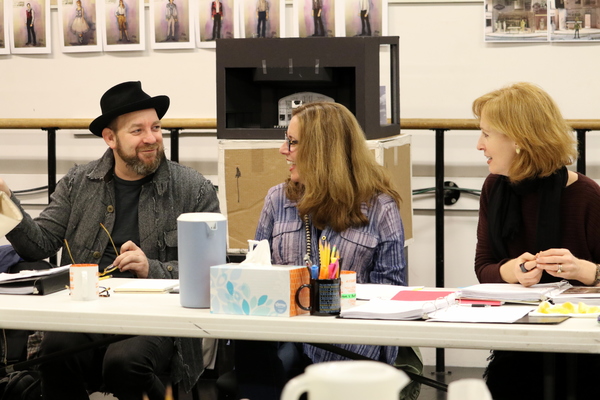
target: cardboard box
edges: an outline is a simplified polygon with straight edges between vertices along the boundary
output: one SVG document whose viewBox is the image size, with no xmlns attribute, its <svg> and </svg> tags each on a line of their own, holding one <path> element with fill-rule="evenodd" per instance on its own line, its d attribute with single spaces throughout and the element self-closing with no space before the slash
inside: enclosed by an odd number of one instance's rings
<svg viewBox="0 0 600 400">
<path fill-rule="evenodd" d="M 411 182 L 412 176 L 411 147 L 411 136 L 405 134 L 384 139 L 367 141 L 369 147 L 374 151 L 377 162 L 382 165 L 387 169 L 391 176 L 392 183 L 399 193 L 401 197 L 400 211 L 404 227 L 405 235 L 405 243 L 408 244 L 413 240 L 413 217 L 412 186 Z"/>
<path fill-rule="evenodd" d="M 305 266 L 276 266 L 244 265 L 233 263 L 210 267 L 210 281 L 211 313 L 250 315 L 255 316 L 289 317 L 309 313 L 297 306 L 295 296 L 297 289 L 303 284 L 309 283 L 309 275 Z M 305 288 L 300 293 L 300 301 L 305 307 L 309 307 L 309 289 Z"/>
<path fill-rule="evenodd" d="M 219 196 L 221 211 L 228 217 L 228 252 L 246 252 L 248 246 L 247 239 L 253 239 L 266 194 L 270 188 L 285 181 L 289 176 L 289 168 L 284 157 L 278 152 L 283 142 L 283 140 L 219 140 Z M 402 201 L 400 209 L 405 231 L 406 245 L 413 239 L 413 216 L 411 179 L 412 173 L 410 135 L 404 134 L 384 139 L 366 141 L 369 148 L 373 150 L 376 160 L 390 172 L 393 183 L 401 195 Z"/>
</svg>

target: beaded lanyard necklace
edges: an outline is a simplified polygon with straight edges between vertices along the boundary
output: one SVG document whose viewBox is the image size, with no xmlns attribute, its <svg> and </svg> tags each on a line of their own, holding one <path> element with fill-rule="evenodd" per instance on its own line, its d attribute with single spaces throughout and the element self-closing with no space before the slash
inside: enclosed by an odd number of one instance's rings
<svg viewBox="0 0 600 400">
<path fill-rule="evenodd" d="M 303 219 L 304 221 L 305 228 L 306 242 L 306 252 L 304 257 L 304 261 L 306 266 L 309 267 L 312 265 L 311 256 L 311 235 L 310 228 L 309 219 L 308 215 L 304 215 Z"/>
</svg>

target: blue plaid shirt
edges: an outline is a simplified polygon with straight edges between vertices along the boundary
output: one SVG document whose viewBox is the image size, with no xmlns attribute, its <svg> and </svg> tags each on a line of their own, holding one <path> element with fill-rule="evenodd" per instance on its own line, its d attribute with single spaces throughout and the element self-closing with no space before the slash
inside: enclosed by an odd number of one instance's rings
<svg viewBox="0 0 600 400">
<path fill-rule="evenodd" d="M 392 198 L 387 195 L 378 195 L 369 206 L 363 203 L 362 210 L 369 220 L 368 225 L 336 232 L 327 226 L 319 235 L 311 223 L 311 258 L 313 264 L 319 265 L 318 254 L 318 239 L 325 237 L 331 246 L 336 245 L 340 252 L 342 270 L 357 271 L 357 283 L 372 283 L 406 285 L 406 264 L 404 250 L 404 230 L 399 210 Z M 285 183 L 270 189 L 267 194 L 255 236 L 256 241 L 266 239 L 270 242 L 273 263 L 279 265 L 304 265 L 303 259 L 306 252 L 306 237 L 304 223 L 294 203 L 285 197 Z M 365 345 L 339 344 L 340 347 L 373 359 L 393 364 L 397 355 L 397 347 Z M 304 351 L 314 363 L 345 359 L 344 357 L 304 344 Z"/>
</svg>

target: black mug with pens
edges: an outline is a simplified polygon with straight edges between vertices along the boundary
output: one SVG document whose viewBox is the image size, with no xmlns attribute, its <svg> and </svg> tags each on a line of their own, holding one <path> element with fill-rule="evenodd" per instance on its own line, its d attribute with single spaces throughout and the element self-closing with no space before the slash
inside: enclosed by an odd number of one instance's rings
<svg viewBox="0 0 600 400">
<path fill-rule="evenodd" d="M 341 265 L 341 260 L 339 251 L 335 245 L 331 247 L 324 237 L 319 243 L 319 253 L 320 267 L 314 264 L 311 268 L 307 266 L 311 278 L 310 283 L 300 286 L 296 292 L 296 304 L 302 309 L 310 312 L 311 315 L 329 316 L 335 316 L 340 314 L 341 310 L 341 281 L 340 277 Z M 304 307 L 300 302 L 299 296 L 302 289 L 310 288 L 310 307 Z"/>
<path fill-rule="evenodd" d="M 325 316 L 336 316 L 340 314 L 341 308 L 340 278 L 334 278 L 332 279 L 311 279 L 309 284 L 304 284 L 297 289 L 295 296 L 297 305 L 304 310 L 310 311 L 310 315 Z M 309 288 L 310 292 L 310 306 L 308 307 L 303 306 L 300 301 L 300 292 L 305 288 Z"/>
</svg>

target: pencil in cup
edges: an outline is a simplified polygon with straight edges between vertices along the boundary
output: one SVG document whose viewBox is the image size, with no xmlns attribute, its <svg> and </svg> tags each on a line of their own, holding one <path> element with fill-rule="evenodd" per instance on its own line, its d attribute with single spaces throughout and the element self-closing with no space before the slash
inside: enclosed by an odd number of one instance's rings
<svg viewBox="0 0 600 400">
<path fill-rule="evenodd" d="M 332 249 L 327 240 L 322 239 L 319 243 L 319 249 L 320 267 L 319 272 L 318 279 L 335 279 L 340 277 L 339 273 L 341 269 L 339 253 L 335 244 Z"/>
</svg>

